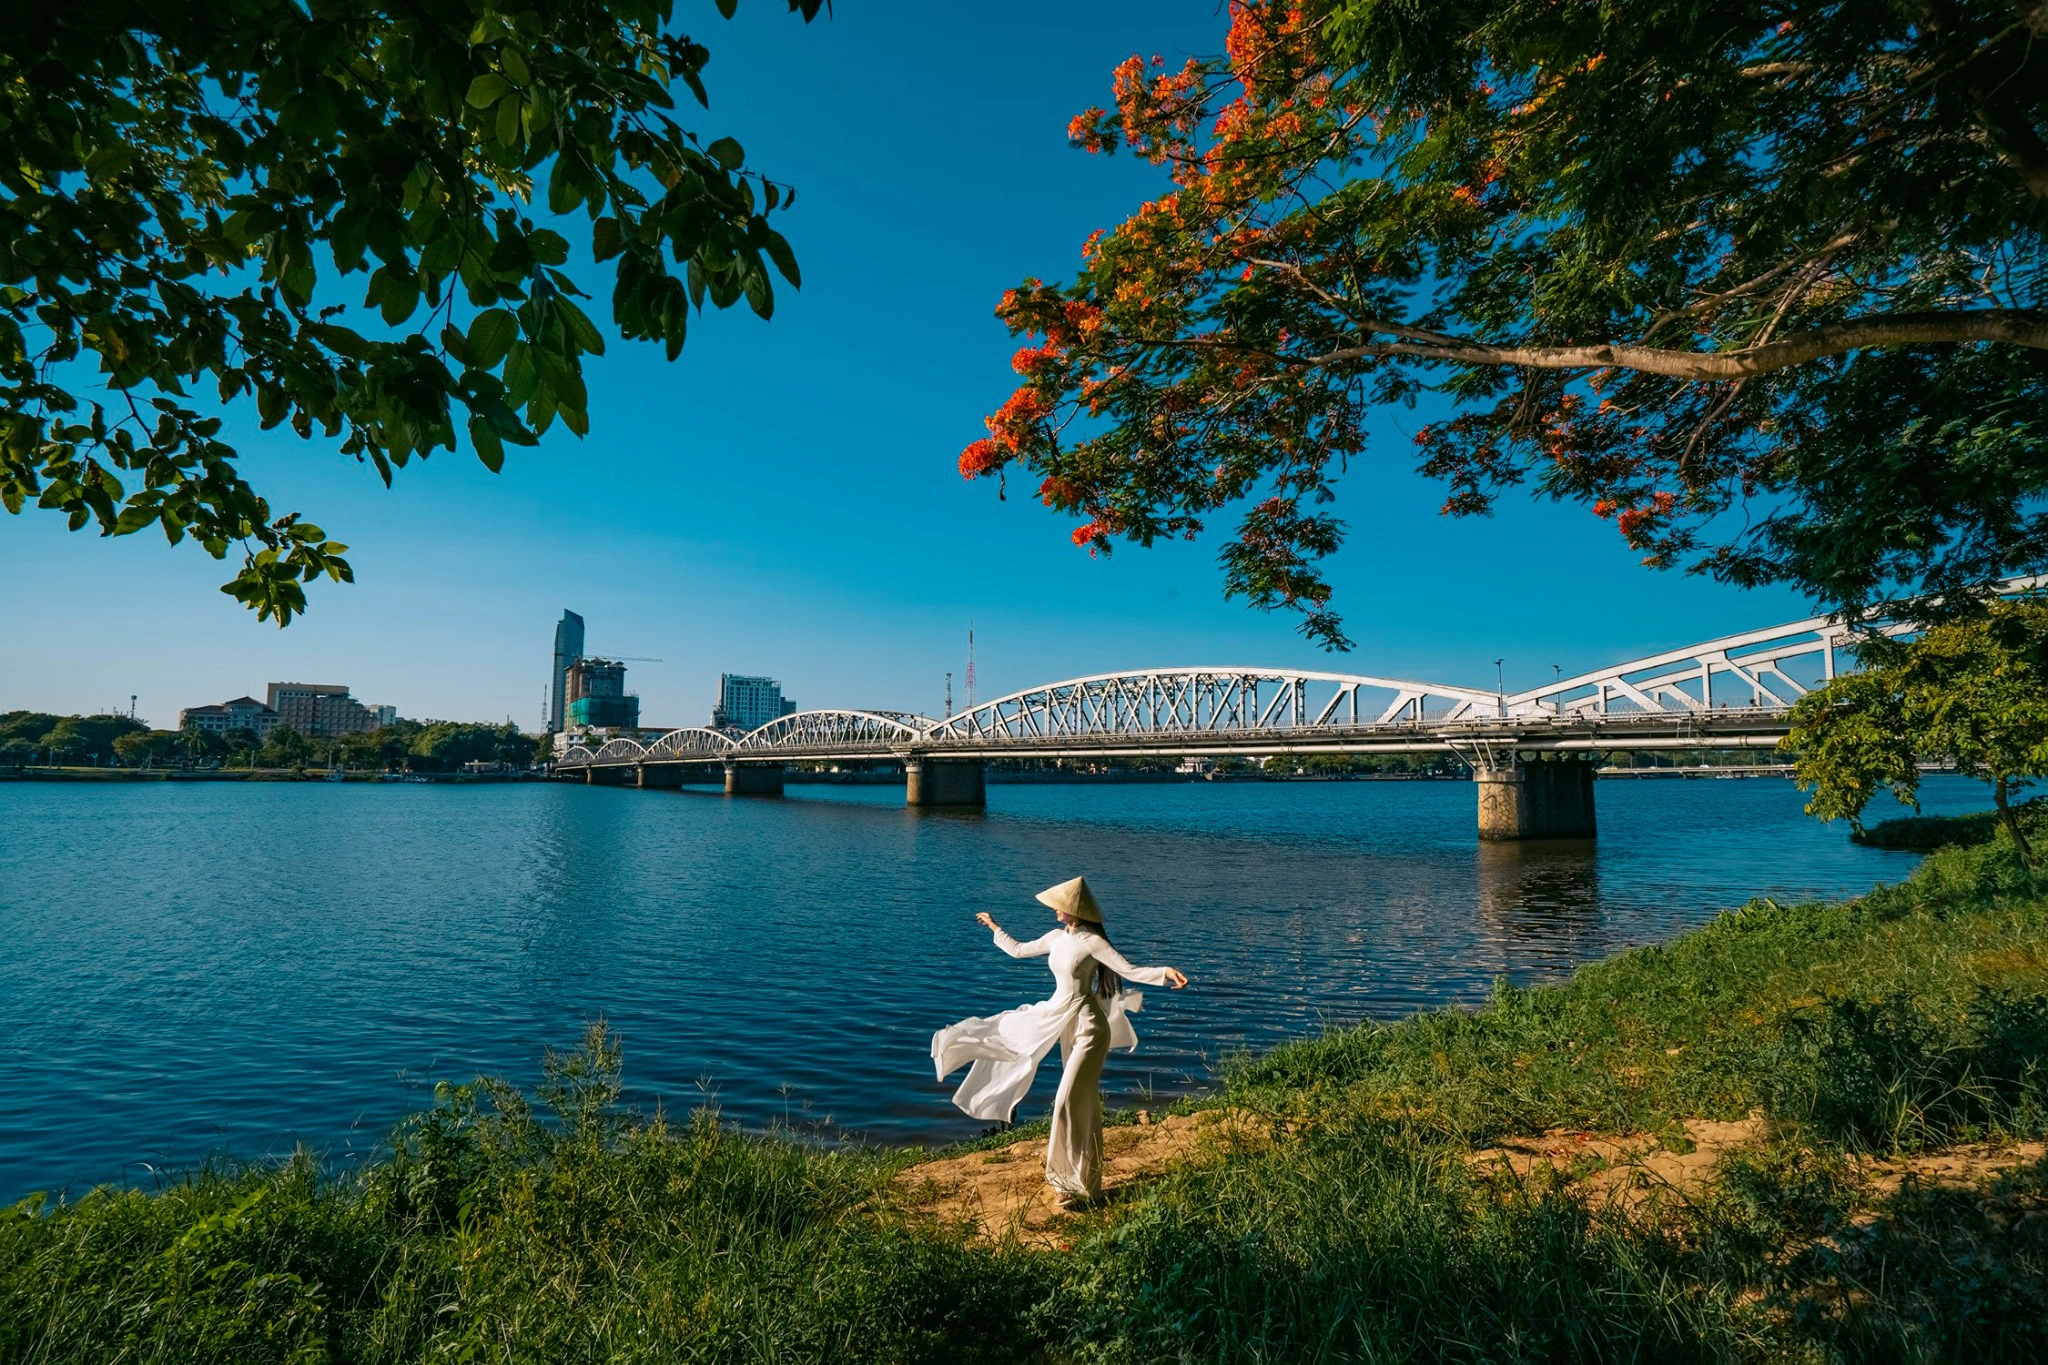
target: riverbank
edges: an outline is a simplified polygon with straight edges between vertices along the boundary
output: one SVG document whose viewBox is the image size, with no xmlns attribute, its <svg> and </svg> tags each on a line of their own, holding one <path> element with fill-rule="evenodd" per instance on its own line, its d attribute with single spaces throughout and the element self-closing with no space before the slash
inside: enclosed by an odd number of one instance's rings
<svg viewBox="0 0 2048 1365">
<path fill-rule="evenodd" d="M 1935 853 L 1906 884 L 1835 906 L 1754 903 L 1674 942 L 1591 965 L 1555 987 L 1499 991 L 1486 1007 L 1336 1031 L 1229 1065 L 1221 1094 L 1183 1111 L 1222 1118 L 1154 1125 L 1182 1146 L 1101 1209 L 1023 1239 L 966 1212 L 932 1173 L 1017 1165 L 1028 1128 L 941 1153 L 831 1150 L 741 1134 L 712 1115 L 637 1117 L 617 1109 L 619 1054 L 603 1037 L 553 1062 L 536 1103 L 500 1085 L 438 1089 L 438 1107 L 406 1124 L 393 1157 L 328 1179 L 307 1161 L 267 1171 L 213 1170 L 154 1194 L 110 1192 L 0 1215 L 0 1360 L 844 1359 L 848 1360 L 2032 1358 L 2048 1347 L 2048 1169 L 2034 1144 L 2048 1125 L 2048 907 L 2002 842 Z"/>
<path fill-rule="evenodd" d="M 304 782 L 343 781 L 351 783 L 413 783 L 486 784 L 540 780 L 541 774 L 529 772 L 501 773 L 417 773 L 404 775 L 373 771 L 346 771 L 338 778 L 330 776 L 330 770 L 313 768 L 210 769 L 81 767 L 0 768 L 0 781 L 115 783 L 138 782 Z"/>
</svg>

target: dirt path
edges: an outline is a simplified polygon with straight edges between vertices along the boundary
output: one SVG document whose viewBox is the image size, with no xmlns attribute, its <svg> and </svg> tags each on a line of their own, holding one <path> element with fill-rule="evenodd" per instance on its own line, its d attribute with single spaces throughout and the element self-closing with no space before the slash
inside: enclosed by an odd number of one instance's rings
<svg viewBox="0 0 2048 1365">
<path fill-rule="evenodd" d="M 1687 1201 L 1709 1187 L 1725 1154 L 1763 1142 L 1767 1125 L 1755 1115 L 1738 1121 L 1684 1120 L 1685 1143 L 1669 1143 L 1649 1134 L 1613 1135 L 1557 1129 L 1539 1136 L 1506 1138 L 1465 1158 L 1475 1172 L 1502 1171 L 1520 1180 L 1556 1171 L 1565 1177 L 1572 1192 L 1594 1204 L 1619 1208 L 1632 1216 L 1674 1199 Z M 1026 1245 L 1063 1248 L 1073 1214 L 1059 1205 L 1044 1179 L 1044 1138 L 916 1165 L 903 1171 L 894 1182 L 912 1208 L 948 1221 L 972 1223 L 983 1239 L 1014 1235 Z M 1245 1138 L 1254 1120 L 1230 1111 L 1209 1110 L 1105 1130 L 1104 1197 L 1101 1207 L 1114 1205 L 1173 1164 L 1220 1150 L 1223 1138 Z M 1964 1187 L 1983 1185 L 2004 1171 L 2048 1156 L 2048 1144 L 2032 1142 L 2001 1146 L 1975 1145 L 1891 1160 L 1859 1159 L 1853 1163 L 1870 1196 L 1886 1198 L 1908 1182 Z"/>
<path fill-rule="evenodd" d="M 1670 1196 L 1688 1198 L 1711 1183 L 1719 1159 L 1733 1149 L 1761 1142 L 1766 1128 L 1760 1115 L 1730 1122 L 1688 1119 L 1683 1124 L 1691 1151 L 1675 1151 L 1650 1134 L 1612 1135 L 1556 1129 L 1537 1137 L 1504 1137 L 1496 1146 L 1473 1151 L 1466 1160 L 1475 1170 L 1503 1169 L 1524 1181 L 1540 1169 L 1564 1172 L 1573 1191 L 1595 1203 L 1617 1204 L 1630 1213 Z"/>
<path fill-rule="evenodd" d="M 950 1221 L 974 1222 L 981 1237 L 998 1238 L 1012 1232 L 1029 1245 L 1059 1245 L 1064 1223 L 1075 1216 L 1059 1206 L 1044 1179 L 1045 1139 L 914 1165 L 899 1175 L 894 1183 L 908 1194 L 913 1207 Z M 1104 1205 L 1113 1205 L 1139 1183 L 1161 1174 L 1170 1164 L 1196 1155 L 1206 1139 L 1232 1129 L 1236 1120 L 1225 1111 L 1206 1111 L 1104 1130 Z"/>
<path fill-rule="evenodd" d="M 1692 1150 L 1680 1153 L 1649 1134 L 1617 1136 L 1557 1129 L 1538 1137 L 1507 1138 L 1466 1158 L 1474 1170 L 1503 1169 L 1522 1180 L 1541 1170 L 1562 1172 L 1571 1191 L 1592 1203 L 1617 1207 L 1632 1216 L 1670 1198 L 1689 1199 L 1712 1184 L 1721 1158 L 1733 1150 L 1761 1143 L 1767 1131 L 1761 1116 L 1730 1122 L 1690 1119 L 1682 1122 Z M 1972 1144 L 1891 1159 L 1850 1158 L 1850 1165 L 1866 1199 L 1885 1200 L 1909 1183 L 1960 1188 L 1980 1187 L 2015 1167 L 2041 1160 L 2048 1152 L 2048 1143 L 2024 1142 L 2004 1145 Z"/>
</svg>

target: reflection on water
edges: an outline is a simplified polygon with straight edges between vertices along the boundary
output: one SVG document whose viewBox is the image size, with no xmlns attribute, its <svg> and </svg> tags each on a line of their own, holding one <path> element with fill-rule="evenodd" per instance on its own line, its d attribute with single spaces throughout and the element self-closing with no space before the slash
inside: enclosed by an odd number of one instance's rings
<svg viewBox="0 0 2048 1365">
<path fill-rule="evenodd" d="M 1780 782 L 1602 782 L 1598 844 L 1478 845 L 1471 787 L 1458 781 L 993 787 L 986 815 L 905 811 L 899 789 L 793 787 L 786 801 L 578 786 L 136 785 L 0 784 L 0 821 L 37 835 L 0 846 L 0 1202 L 29 1190 L 189 1164 L 215 1149 L 260 1158 L 302 1140 L 338 1157 L 373 1148 L 397 1117 L 428 1102 L 431 1082 L 492 1072 L 530 1083 L 543 1047 L 573 1042 L 585 1021 L 603 1014 L 622 1033 L 635 1098 L 684 1110 L 712 1098 L 738 1122 L 804 1121 L 885 1141 L 953 1139 L 980 1127 L 951 1109 L 926 1052 L 936 1026 L 1048 994 L 1044 965 L 998 955 L 971 916 L 987 909 L 1022 937 L 1051 927 L 1032 891 L 1084 872 L 1128 956 L 1187 970 L 1193 989 L 1149 992 L 1136 1055 L 1114 1057 L 1104 1083 L 1114 1103 L 1206 1085 L 1217 1058 L 1340 1022 L 1483 998 L 1494 977 L 1536 982 L 1618 949 L 1667 937 L 1753 895 L 1843 895 L 1904 874 L 1912 859 L 1863 849 L 1800 816 L 1798 792 Z M 1927 791 L 1934 810 L 1982 805 L 1972 785 L 1938 778 Z M 1052 1087 L 1049 1073 L 1023 1112 L 1041 1112 Z"/>
<path fill-rule="evenodd" d="M 1541 975 L 1562 956 L 1577 962 L 1595 954 L 1587 948 L 1600 934 L 1599 858 L 1594 839 L 1520 842 L 1478 842 L 1474 865 L 1477 914 L 1482 938 L 1497 956 L 1497 974 L 1518 980 Z"/>
</svg>

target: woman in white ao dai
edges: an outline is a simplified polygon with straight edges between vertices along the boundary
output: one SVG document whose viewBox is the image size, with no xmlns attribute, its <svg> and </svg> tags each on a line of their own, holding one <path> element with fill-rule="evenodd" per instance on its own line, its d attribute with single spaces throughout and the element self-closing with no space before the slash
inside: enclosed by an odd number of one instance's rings
<svg viewBox="0 0 2048 1365">
<path fill-rule="evenodd" d="M 1111 1047 L 1135 1048 L 1137 1040 L 1126 1015 L 1138 1011 L 1143 997 L 1121 989 L 1122 979 L 1181 989 L 1188 979 L 1173 967 L 1135 967 L 1110 944 L 1103 930 L 1100 908 L 1081 877 L 1041 892 L 1036 898 L 1056 911 L 1062 927 L 1030 942 L 1018 943 L 985 912 L 975 918 L 993 932 L 996 946 L 1013 958 L 1047 957 L 1058 987 L 1049 999 L 990 1016 L 967 1019 L 934 1033 L 932 1054 L 939 1079 L 972 1063 L 952 1100 L 964 1112 L 981 1119 L 1008 1121 L 1029 1087 L 1040 1063 L 1056 1042 L 1062 1048 L 1063 1070 L 1052 1113 L 1046 1161 L 1046 1178 L 1066 1203 L 1095 1200 L 1101 1194 L 1101 1072 Z"/>
</svg>

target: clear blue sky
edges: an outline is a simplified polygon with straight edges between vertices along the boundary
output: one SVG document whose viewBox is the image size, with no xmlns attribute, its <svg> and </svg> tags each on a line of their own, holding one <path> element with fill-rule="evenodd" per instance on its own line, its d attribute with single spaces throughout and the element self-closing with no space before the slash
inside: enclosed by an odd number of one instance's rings
<svg viewBox="0 0 2048 1365">
<path fill-rule="evenodd" d="M 1643 570 L 1610 527 L 1581 509 L 1512 498 L 1485 521 L 1440 518 L 1441 488 L 1413 474 L 1407 422 L 1392 414 L 1341 488 L 1351 535 L 1332 572 L 1356 651 L 1333 659 L 1299 638 L 1293 618 L 1222 601 L 1213 545 L 1123 550 L 1102 562 L 1069 544 L 1070 520 L 956 475 L 956 454 L 1011 388 L 1010 341 L 990 310 L 1022 275 L 1068 276 L 1088 231 L 1124 218 L 1157 183 L 1152 167 L 1070 151 L 1063 131 L 1073 112 L 1106 101 L 1110 67 L 1130 52 L 1205 53 L 1221 46 L 1221 5 L 1050 1 L 1010 6 L 838 0 L 836 15 L 805 27 L 770 0 L 746 0 L 730 24 L 702 0 L 682 0 L 682 21 L 712 49 L 710 109 L 693 126 L 739 137 L 754 165 L 800 188 L 798 207 L 783 219 L 806 280 L 764 325 L 743 310 L 700 320 L 679 363 L 616 341 L 591 374 L 593 431 L 581 442 L 560 429 L 492 477 L 465 453 L 403 472 L 392 490 L 327 447 L 269 434 L 249 440 L 249 474 L 279 509 L 299 509 L 352 546 L 357 585 L 316 587 L 310 615 L 280 633 L 217 592 L 225 566 L 146 534 L 115 542 L 70 533 L 48 512 L 0 519 L 0 709 L 99 710 L 139 696 L 142 716 L 167 727 L 180 707 L 261 692 L 271 679 L 341 682 L 407 716 L 539 722 L 553 623 L 565 606 L 585 615 L 591 651 L 661 657 L 628 672 L 649 723 L 703 723 L 721 671 L 774 674 L 799 703 L 938 711 L 947 669 L 963 695 L 966 629 L 976 625 L 981 696 L 1099 670 L 1193 663 L 1307 665 L 1485 686 L 1503 655 L 1510 687 L 1807 613 L 1791 593 L 1740 593 L 1701 579 Z"/>
</svg>

